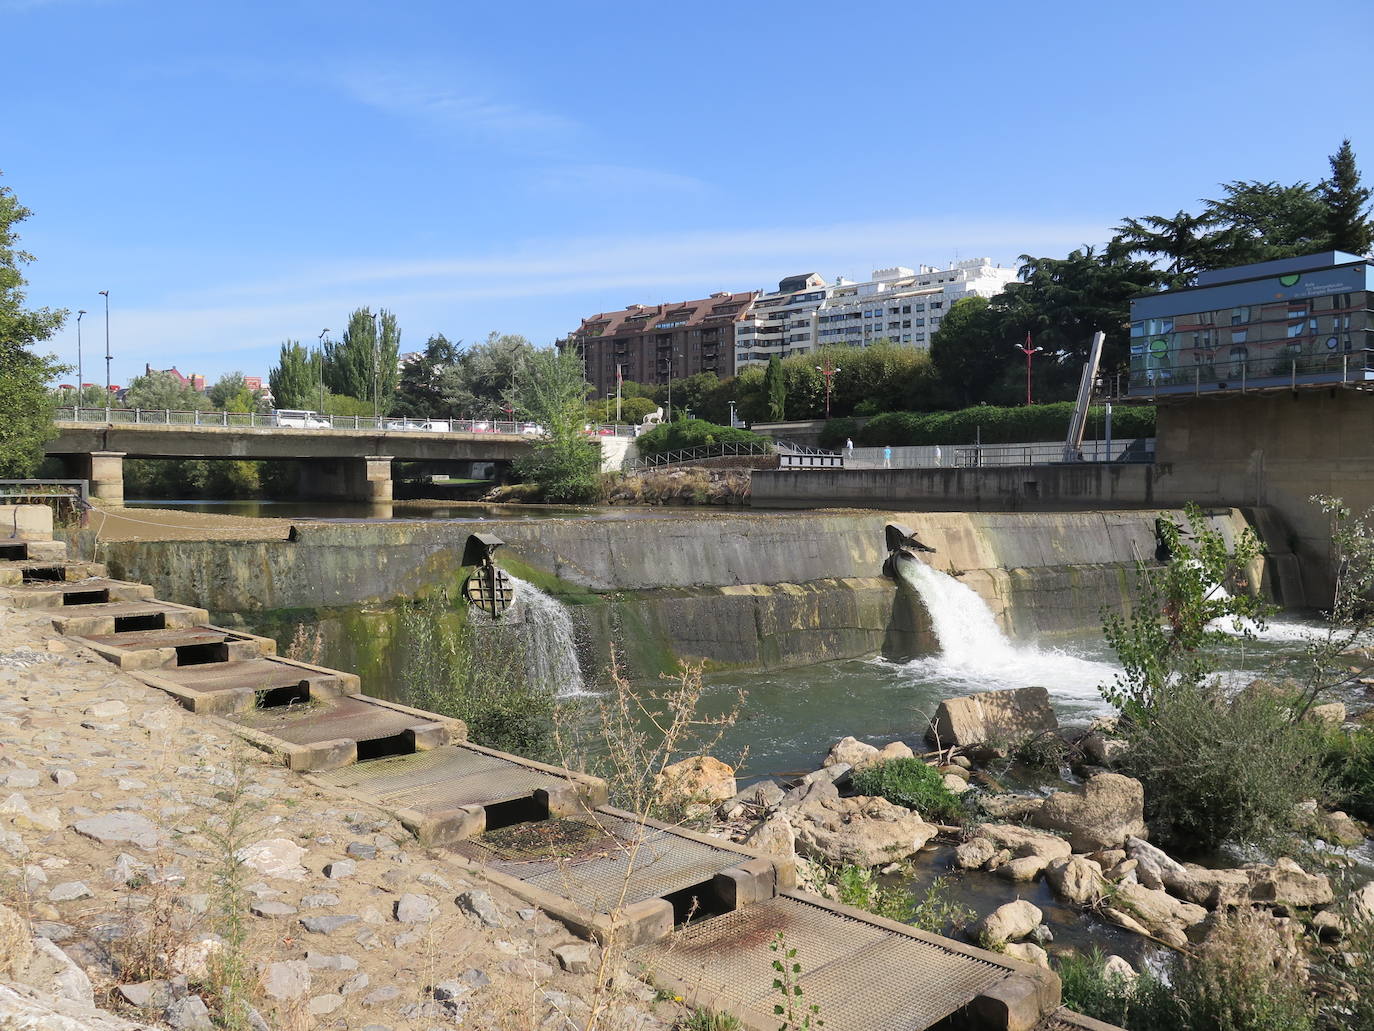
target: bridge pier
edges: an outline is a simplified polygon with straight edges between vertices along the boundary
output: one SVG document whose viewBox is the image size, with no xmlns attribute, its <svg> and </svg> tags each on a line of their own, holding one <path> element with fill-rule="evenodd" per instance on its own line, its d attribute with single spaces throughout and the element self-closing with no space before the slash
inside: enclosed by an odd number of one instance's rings
<svg viewBox="0 0 1374 1031">
<path fill-rule="evenodd" d="M 326 459 L 301 462 L 300 489 L 304 497 L 332 500 L 360 501 L 375 504 L 389 504 L 393 499 L 392 456 L 364 456 L 357 458 Z"/>
<path fill-rule="evenodd" d="M 68 463 L 74 467 L 75 477 L 90 480 L 90 496 L 122 506 L 124 499 L 123 463 L 126 453 L 115 451 L 93 451 L 88 453 L 69 456 Z"/>
</svg>

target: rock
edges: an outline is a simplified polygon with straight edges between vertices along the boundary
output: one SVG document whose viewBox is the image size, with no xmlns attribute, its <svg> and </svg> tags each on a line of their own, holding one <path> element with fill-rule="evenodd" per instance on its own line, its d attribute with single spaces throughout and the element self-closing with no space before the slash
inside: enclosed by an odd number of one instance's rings
<svg viewBox="0 0 1374 1031">
<path fill-rule="evenodd" d="M 1337 912 L 1330 910 L 1323 910 L 1314 914 L 1311 922 L 1312 928 L 1319 938 L 1326 941 L 1338 940 L 1346 933 L 1347 929 L 1345 922 Z"/>
<path fill-rule="evenodd" d="M 356 960 L 350 956 L 344 954 L 332 955 L 313 952 L 307 952 L 305 961 L 310 970 L 349 971 L 357 970 L 358 964 Z"/>
<path fill-rule="evenodd" d="M 387 985 L 370 992 L 361 999 L 362 1005 L 366 1007 L 376 1007 L 392 1001 L 400 997 L 402 991 L 394 985 Z"/>
<path fill-rule="evenodd" d="M 942 781 L 946 789 L 952 793 L 957 795 L 970 790 L 970 785 L 967 780 L 962 777 L 951 774 L 947 774 L 943 776 Z"/>
<path fill-rule="evenodd" d="M 73 901 L 84 898 L 89 898 L 92 894 L 90 890 L 83 882 L 77 881 L 60 883 L 49 892 L 49 900 L 55 902 Z"/>
<path fill-rule="evenodd" d="M 307 1008 L 310 1014 L 316 1016 L 327 1015 L 334 1012 L 344 1005 L 346 1001 L 342 994 L 332 993 L 313 997 L 309 1002 Z"/>
<path fill-rule="evenodd" d="M 154 1031 L 150 1024 L 132 1022 L 104 1011 L 43 993 L 29 986 L 0 984 L 0 1027 L 21 1031 Z"/>
<path fill-rule="evenodd" d="M 1030 935 L 1043 919 L 1042 911 L 1026 900 L 1016 900 L 999 907 L 970 928 L 977 940 L 992 945 L 997 945 L 1019 940 Z"/>
<path fill-rule="evenodd" d="M 214 1031 L 214 1027 L 207 1007 L 198 995 L 190 995 L 172 1002 L 164 1012 L 164 1020 L 178 1031 Z"/>
<path fill-rule="evenodd" d="M 553 949 L 553 954 L 563 970 L 573 974 L 586 974 L 592 972 L 594 959 L 593 946 L 589 943 L 581 942 L 562 945 Z"/>
<path fill-rule="evenodd" d="M 356 841 L 350 843 L 345 850 L 349 856 L 355 859 L 370 860 L 375 859 L 377 855 L 377 849 L 375 845 L 369 843 Z"/>
<path fill-rule="evenodd" d="M 1002 951 L 1007 956 L 1042 967 L 1047 970 L 1051 969 L 1047 952 L 1037 944 L 1025 942 L 1004 944 Z"/>
<path fill-rule="evenodd" d="M 60 814 L 56 808 L 36 811 L 32 809 L 25 796 L 16 792 L 8 797 L 0 806 L 0 816 L 7 817 L 14 826 L 21 830 L 33 830 L 46 833 L 59 830 L 61 826 Z"/>
<path fill-rule="evenodd" d="M 938 833 L 938 828 L 923 821 L 916 813 L 878 797 L 858 796 L 851 798 L 828 798 L 802 806 L 789 817 L 796 833 L 797 853 L 813 858 L 868 867 L 874 867 L 905 859 L 916 852 Z"/>
<path fill-rule="evenodd" d="M 301 907 L 309 909 L 329 907 L 339 904 L 340 900 L 338 895 L 326 892 L 327 893 L 317 893 L 302 897 L 300 901 Z"/>
<path fill-rule="evenodd" d="M 246 846 L 238 851 L 237 858 L 247 867 L 264 876 L 286 880 L 303 880 L 308 874 L 300 861 L 307 851 L 286 837 L 260 841 Z"/>
<path fill-rule="evenodd" d="M 76 782 L 77 778 L 74 772 L 68 769 L 61 768 L 51 771 L 50 776 L 53 782 L 59 787 L 65 788 L 73 786 Z"/>
<path fill-rule="evenodd" d="M 789 820 L 781 814 L 775 814 L 759 823 L 746 834 L 742 842 L 746 847 L 767 855 L 795 856 L 795 833 Z"/>
<path fill-rule="evenodd" d="M 323 869 L 324 876 L 331 879 L 342 879 L 356 876 L 357 866 L 355 860 L 346 859 L 329 863 Z"/>
<path fill-rule="evenodd" d="M 328 935 L 356 923 L 360 918 L 355 915 L 310 915 L 301 918 L 300 923 L 308 932 Z"/>
<path fill-rule="evenodd" d="M 985 796 L 979 800 L 980 807 L 993 819 L 999 821 L 1016 820 L 1036 811 L 1044 805 L 1044 798 L 1029 797 L 1010 794 Z"/>
<path fill-rule="evenodd" d="M 860 741 L 849 735 L 833 745 L 822 764 L 825 769 L 840 764 L 846 764 L 855 769 L 877 760 L 880 754 L 879 748 Z"/>
<path fill-rule="evenodd" d="M 223 943 L 217 939 L 205 938 L 190 942 L 176 949 L 172 954 L 168 962 L 169 968 L 174 973 L 198 980 L 207 976 L 210 960 L 214 955 L 223 949 Z"/>
<path fill-rule="evenodd" d="M 93 704 L 84 710 L 84 714 L 98 719 L 105 719 L 121 717 L 127 714 L 128 708 L 123 702 L 116 700 L 110 700 Z"/>
<path fill-rule="evenodd" d="M 0 775 L 0 787 L 5 787 L 13 789 L 30 789 L 39 787 L 40 778 L 38 770 L 18 768 L 9 770 Z"/>
<path fill-rule="evenodd" d="M 44 938 L 36 938 L 31 940 L 31 950 L 27 963 L 16 974 L 16 980 L 33 987 L 44 993 L 58 997 L 83 1006 L 94 1007 L 94 991 L 89 977 L 61 948 Z"/>
<path fill-rule="evenodd" d="M 1117 885 L 1102 909 L 1103 915 L 1113 922 L 1127 929 L 1150 934 L 1177 947 L 1185 947 L 1187 943 L 1186 929 L 1203 921 L 1207 916 L 1207 910 L 1201 906 L 1177 900 L 1162 890 L 1150 889 L 1138 884 L 1125 883 Z"/>
<path fill-rule="evenodd" d="M 78 820 L 73 827 L 80 834 L 107 845 L 126 843 L 131 843 L 146 850 L 156 848 L 162 836 L 160 829 L 144 816 L 133 812 L 121 811 Z"/>
<path fill-rule="evenodd" d="M 1352 917 L 1363 922 L 1374 922 L 1374 881 L 1370 881 L 1361 888 L 1351 892 L 1348 898 L 1350 910 Z"/>
<path fill-rule="evenodd" d="M 397 921 L 408 924 L 429 922 L 437 916 L 439 907 L 436 901 L 428 895 L 406 893 L 401 896 L 396 903 L 394 909 L 394 916 Z"/>
<path fill-rule="evenodd" d="M 1357 821 L 1344 812 L 1319 813 L 1315 818 L 1316 833 L 1328 843 L 1350 847 L 1360 846 L 1366 836 L 1365 828 Z"/>
<path fill-rule="evenodd" d="M 1012 690 L 988 692 L 945 700 L 939 703 L 926 736 L 939 747 L 946 748 L 955 745 L 965 747 L 994 743 L 999 745 L 1016 744 L 1043 731 L 1058 731 L 1058 721 L 1050 704 L 1048 692 L 1044 687 L 1030 687 Z"/>
<path fill-rule="evenodd" d="M 0 980 L 12 977 L 25 967 L 33 951 L 29 925 L 19 913 L 5 905 L 0 905 L 0 942 L 4 947 L 0 949 Z"/>
<path fill-rule="evenodd" d="M 999 848 L 1006 848 L 1016 855 L 1040 855 L 1047 859 L 1066 858 L 1073 853 L 1069 842 L 1053 834 L 1011 824 L 983 824 L 976 829 L 976 836 L 986 838 Z"/>
<path fill-rule="evenodd" d="M 153 980 L 140 983 L 121 985 L 117 988 L 119 995 L 128 1003 L 138 1008 L 162 1012 L 173 1000 L 171 981 L 165 980 Z"/>
<path fill-rule="evenodd" d="M 780 803 L 779 808 L 785 810 L 799 809 L 830 799 L 839 799 L 839 790 L 833 780 L 822 777 L 805 781 L 787 792 Z M 829 768 L 831 770 L 842 770 L 847 774 L 850 769 L 847 764 Z"/>
<path fill-rule="evenodd" d="M 1051 795 L 1031 817 L 1031 823 L 1041 828 L 1066 832 L 1073 851 L 1086 852 L 1121 846 L 1130 837 L 1144 838 L 1146 831 L 1143 811 L 1144 799 L 1143 785 L 1135 779 L 1112 773 L 1100 773 L 1085 781 L 1082 792 L 1060 791 Z"/>
<path fill-rule="evenodd" d="M 1139 975 L 1129 962 L 1117 955 L 1110 955 L 1103 961 L 1103 974 L 1109 980 L 1116 979 L 1126 984 L 1134 983 Z"/>
<path fill-rule="evenodd" d="M 1248 903 L 1250 896 L 1250 877 L 1244 869 L 1224 869 L 1212 870 L 1189 863 L 1184 865 L 1186 879 L 1176 887 L 1177 894 L 1188 901 L 1211 909 L 1240 906 Z"/>
<path fill-rule="evenodd" d="M 1346 706 L 1339 701 L 1315 706 L 1308 711 L 1308 719 L 1334 726 L 1338 726 L 1347 721 L 1347 713 Z"/>
<path fill-rule="evenodd" d="M 998 846 L 988 838 L 982 837 L 976 837 L 962 843 L 956 847 L 954 857 L 955 864 L 961 869 L 982 869 L 998 851 Z"/>
<path fill-rule="evenodd" d="M 1139 883 L 1139 879 L 1136 875 L 1136 870 L 1139 864 L 1136 859 L 1126 859 L 1108 868 L 1104 868 L 1103 873 L 1108 881 L 1115 882 L 1127 879 Z"/>
<path fill-rule="evenodd" d="M 288 1001 L 304 997 L 310 990 L 312 980 L 309 964 L 302 960 L 272 962 L 266 965 L 259 975 L 260 985 L 265 995 L 279 1001 Z"/>
<path fill-rule="evenodd" d="M 1129 837 L 1126 842 L 1127 854 L 1137 863 L 1135 868 L 1138 881 L 1146 887 L 1155 889 L 1164 888 L 1176 894 L 1182 894 L 1189 877 L 1188 871 L 1160 849 L 1137 837 Z"/>
<path fill-rule="evenodd" d="M 1099 731 L 1093 731 L 1078 741 L 1078 746 L 1089 761 L 1100 766 L 1109 766 L 1129 748 L 1128 741 L 1108 737 Z"/>
<path fill-rule="evenodd" d="M 731 799 L 721 804 L 718 808 L 719 813 L 726 817 L 735 817 L 751 811 L 755 813 L 775 809 L 782 801 L 787 791 L 776 781 L 771 779 L 763 781 L 741 790 Z"/>
<path fill-rule="evenodd" d="M 1098 863 L 1081 856 L 1071 856 L 1050 861 L 1046 868 L 1046 879 L 1059 897 L 1084 906 L 1094 906 L 1106 896 L 1109 887 Z"/>
<path fill-rule="evenodd" d="M 1045 857 L 1037 854 L 1013 859 L 999 866 L 996 872 L 1000 877 L 1015 882 L 1026 882 L 1033 881 L 1045 868 L 1049 860 Z"/>
<path fill-rule="evenodd" d="M 1250 899 L 1255 902 L 1299 908 L 1307 908 L 1329 904 L 1334 898 L 1328 877 L 1320 874 L 1308 874 L 1294 861 L 1285 857 L 1278 860 L 1270 867 L 1245 867 L 1250 883 Z"/>
<path fill-rule="evenodd" d="M 737 789 L 734 768 L 712 756 L 695 756 L 667 766 L 655 777 L 655 791 L 659 798 L 687 805 L 723 802 L 735 796 Z"/>
<path fill-rule="evenodd" d="M 900 741 L 893 741 L 882 747 L 879 751 L 877 758 L 881 761 L 885 761 L 898 758 L 915 758 L 915 753 L 908 745 Z"/>
<path fill-rule="evenodd" d="M 271 900 L 254 903 L 250 907 L 250 912 L 254 915 L 264 918 L 277 918 L 295 915 L 298 911 L 295 906 Z"/>
<path fill-rule="evenodd" d="M 459 909 L 477 918 L 483 925 L 493 928 L 505 927 L 506 923 L 495 902 L 487 892 L 476 889 L 461 893 L 455 900 Z"/>
<path fill-rule="evenodd" d="M 369 975 L 365 972 L 359 971 L 343 983 L 339 990 L 340 994 L 347 996 L 366 989 L 370 983 Z"/>
</svg>

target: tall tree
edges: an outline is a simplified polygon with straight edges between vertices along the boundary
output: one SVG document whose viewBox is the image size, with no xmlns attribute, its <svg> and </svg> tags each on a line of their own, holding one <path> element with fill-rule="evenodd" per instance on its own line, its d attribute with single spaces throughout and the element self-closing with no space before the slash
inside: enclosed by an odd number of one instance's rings
<svg viewBox="0 0 1374 1031">
<path fill-rule="evenodd" d="M 446 417 L 453 415 L 445 401 L 442 388 L 446 372 L 459 364 L 461 343 L 453 344 L 441 333 L 430 337 L 422 353 L 405 365 L 401 371 L 393 413 L 409 417 Z"/>
<path fill-rule="evenodd" d="M 145 375 L 137 377 L 131 382 L 125 394 L 125 405 L 130 408 L 159 409 L 178 411 L 205 411 L 211 409 L 211 402 L 205 395 L 195 390 L 189 383 L 184 383 L 167 371 L 154 370 Z"/>
<path fill-rule="evenodd" d="M 320 354 L 311 351 L 294 339 L 282 342 L 278 364 L 269 372 L 269 383 L 276 407 L 283 409 L 313 409 L 320 406 L 319 378 L 320 374 Z"/>
<path fill-rule="evenodd" d="M 1198 272 L 1217 267 L 1228 259 L 1236 244 L 1230 227 L 1217 228 L 1219 216 L 1211 210 L 1195 216 L 1181 210 L 1173 216 L 1147 216 L 1123 219 L 1122 225 L 1115 227 L 1116 240 L 1128 246 L 1131 254 L 1142 253 L 1169 260 L 1165 269 L 1170 285 L 1175 287 L 1188 285 Z"/>
<path fill-rule="evenodd" d="M 764 375 L 764 392 L 767 402 L 769 419 L 776 422 L 785 419 L 787 395 L 787 387 L 780 359 L 777 354 L 772 354 L 769 359 Z"/>
<path fill-rule="evenodd" d="M 972 296 L 955 301 L 931 339 L 930 358 L 938 369 L 942 379 L 965 406 L 987 400 L 990 388 L 1005 372 L 1014 355 L 1005 334 L 1001 313 L 991 308 L 987 298 Z"/>
<path fill-rule="evenodd" d="M 1369 202 L 1374 191 L 1361 185 L 1361 180 L 1350 140 L 1346 137 L 1336 154 L 1330 156 L 1331 176 L 1321 184 L 1321 198 L 1326 208 L 1324 227 L 1329 248 L 1363 256 L 1370 252 L 1372 239 Z"/>
<path fill-rule="evenodd" d="M 248 387 L 244 374 L 240 370 L 222 375 L 209 389 L 207 395 L 211 408 L 215 410 L 244 413 L 257 411 L 260 407 L 258 395 Z"/>
<path fill-rule="evenodd" d="M 1216 259 L 1215 268 L 1298 256 L 1321 250 L 1325 244 L 1326 209 L 1317 190 L 1306 182 L 1284 185 L 1274 181 L 1267 182 L 1238 180 L 1223 184 L 1224 196 L 1207 201 L 1207 215 L 1228 230 L 1227 245 Z"/>
<path fill-rule="evenodd" d="M 32 475 L 43 456 L 43 444 L 57 433 L 53 423 L 54 397 L 46 386 L 48 380 L 66 370 L 52 355 L 39 355 L 30 348 L 52 336 L 64 324 L 66 310 L 25 309 L 23 266 L 34 259 L 16 246 L 19 239 L 14 227 L 32 214 L 20 204 L 11 189 L 0 185 L 0 476 L 15 478 Z"/>
<path fill-rule="evenodd" d="M 532 454 L 517 461 L 517 472 L 539 486 L 543 500 L 554 502 L 579 502 L 593 500 L 599 492 L 600 447 L 583 433 L 589 384 L 585 381 L 582 359 L 572 350 L 545 349 L 533 352 L 525 361 L 515 397 L 516 410 L 542 427 L 544 433 L 532 443 Z"/>
<path fill-rule="evenodd" d="M 504 418 L 518 391 L 524 368 L 536 352 L 526 337 L 492 332 L 484 342 L 468 348 L 462 352 L 459 361 L 446 369 L 440 377 L 440 392 L 448 409 L 461 417 L 482 418 Z"/>
<path fill-rule="evenodd" d="M 382 308 L 375 320 L 370 310 L 359 308 L 350 314 L 348 326 L 339 342 L 325 341 L 325 385 L 335 393 L 368 400 L 376 397 L 379 409 L 384 415 L 388 412 L 398 381 L 397 363 L 399 352 L 400 334 L 394 314 Z"/>
</svg>

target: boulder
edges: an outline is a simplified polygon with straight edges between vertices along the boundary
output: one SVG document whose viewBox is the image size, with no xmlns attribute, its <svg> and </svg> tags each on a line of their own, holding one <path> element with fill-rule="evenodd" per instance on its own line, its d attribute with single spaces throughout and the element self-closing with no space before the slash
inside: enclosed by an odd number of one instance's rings
<svg viewBox="0 0 1374 1031">
<path fill-rule="evenodd" d="M 1109 766 L 1125 752 L 1129 746 L 1126 740 L 1108 737 L 1098 730 L 1084 736 L 1077 744 L 1088 761 L 1100 766 Z"/>
<path fill-rule="evenodd" d="M 1083 906 L 1095 905 L 1107 894 L 1109 886 L 1103 875 L 1102 869 L 1096 862 L 1081 856 L 1053 859 L 1046 866 L 1046 879 L 1059 897 Z"/>
<path fill-rule="evenodd" d="M 1017 900 L 1001 906 L 978 922 L 970 929 L 976 940 L 991 946 L 1001 945 L 1027 937 L 1042 923 L 1043 915 L 1040 909 L 1026 900 Z"/>
<path fill-rule="evenodd" d="M 1374 881 L 1370 881 L 1361 888 L 1351 892 L 1348 898 L 1351 916 L 1358 921 L 1374 923 Z"/>
<path fill-rule="evenodd" d="M 1339 701 L 1315 706 L 1308 711 L 1308 718 L 1316 722 L 1320 722 L 1333 726 L 1338 726 L 1345 722 L 1347 718 L 1346 706 Z"/>
<path fill-rule="evenodd" d="M 1009 860 L 998 867 L 997 872 L 998 876 L 1013 882 L 1026 882 L 1033 881 L 1045 868 L 1049 861 L 1046 857 L 1039 855 L 1030 855 Z"/>
<path fill-rule="evenodd" d="M 655 777 L 655 792 L 660 798 L 688 805 L 723 802 L 734 797 L 737 791 L 734 768 L 712 756 L 695 756 L 667 766 Z"/>
<path fill-rule="evenodd" d="M 1294 861 L 1285 857 L 1278 860 L 1271 867 L 1253 866 L 1245 868 L 1250 882 L 1250 899 L 1254 902 L 1298 908 L 1307 908 L 1329 904 L 1335 899 L 1328 876 L 1318 874 L 1308 874 Z"/>
<path fill-rule="evenodd" d="M 970 785 L 966 779 L 952 774 L 947 774 L 942 777 L 942 782 L 946 789 L 953 794 L 958 795 L 970 790 Z"/>
<path fill-rule="evenodd" d="M 878 759 L 881 751 L 874 746 L 860 741 L 850 735 L 833 745 L 822 765 L 826 768 L 845 763 L 854 769 Z"/>
<path fill-rule="evenodd" d="M 1128 961 L 1117 955 L 1110 955 L 1103 962 L 1103 974 L 1109 980 L 1116 979 L 1128 985 L 1138 980 L 1139 975 Z"/>
<path fill-rule="evenodd" d="M 741 790 L 732 798 L 720 804 L 717 812 L 724 818 L 733 818 L 750 813 L 757 813 L 776 808 L 782 801 L 787 792 L 777 781 L 769 779 L 755 784 Z"/>
<path fill-rule="evenodd" d="M 937 747 L 991 745 L 999 747 L 1016 744 L 1045 731 L 1058 731 L 1058 722 L 1049 700 L 1048 691 L 1042 687 L 1029 687 L 1020 689 L 987 692 L 944 700 L 938 705 L 926 735 Z"/>
<path fill-rule="evenodd" d="M 1020 819 L 1036 811 L 1043 806 L 1045 798 L 1031 797 L 1010 794 L 985 796 L 978 801 L 983 810 L 994 820 L 1003 821 Z"/>
<path fill-rule="evenodd" d="M 990 839 L 983 837 L 976 837 L 962 843 L 955 848 L 954 863 L 961 869 L 981 869 L 996 855 L 999 849 Z"/>
<path fill-rule="evenodd" d="M 1045 829 L 1065 832 L 1074 851 L 1085 852 L 1121 846 L 1131 837 L 1143 838 L 1147 832 L 1143 814 L 1144 796 L 1143 786 L 1138 780 L 1113 773 L 1101 773 L 1087 779 L 1081 791 L 1061 791 L 1053 793 L 1030 818 L 1034 825 Z"/>
<path fill-rule="evenodd" d="M 1187 943 L 1186 929 L 1202 922 L 1208 915 L 1207 910 L 1201 906 L 1175 899 L 1165 891 L 1147 888 L 1139 884 L 1124 883 L 1116 886 L 1101 911 L 1107 918 L 1118 925 L 1137 932 L 1143 931 L 1177 947 L 1185 947 Z"/>
<path fill-rule="evenodd" d="M 1137 837 L 1131 837 L 1126 840 L 1127 853 L 1136 864 L 1137 881 L 1146 887 L 1155 889 L 1164 888 L 1180 895 L 1189 876 L 1186 869 L 1160 849 Z"/>
<path fill-rule="evenodd" d="M 17 911 L 0 904 L 0 980 L 12 978 L 25 967 L 33 950 L 33 946 L 28 923 Z"/>
<path fill-rule="evenodd" d="M 1051 969 L 1047 952 L 1042 948 L 1032 942 L 1005 944 L 1002 950 L 1003 954 L 1023 962 L 1030 963 L 1042 967 L 1047 970 Z"/>
<path fill-rule="evenodd" d="M 1190 863 L 1184 865 L 1186 879 L 1175 888 L 1177 894 L 1188 901 L 1211 909 L 1240 906 L 1248 903 L 1250 896 L 1250 878 L 1245 870 L 1233 869 L 1212 870 Z"/>
<path fill-rule="evenodd" d="M 262 840 L 241 848 L 236 855 L 237 859 L 250 869 L 265 876 L 285 880 L 303 880 L 309 874 L 300 861 L 307 851 L 288 838 Z"/>
<path fill-rule="evenodd" d="M 0 1027 L 41 1031 L 155 1031 L 151 1024 L 131 1021 L 102 1010 L 42 992 L 29 986 L 0 984 Z"/>
<path fill-rule="evenodd" d="M 94 1007 L 95 1003 L 93 986 L 87 974 L 60 948 L 45 938 L 39 937 L 32 940 L 32 951 L 24 967 L 17 975 L 17 980 L 50 995 L 87 1007 Z"/>
<path fill-rule="evenodd" d="M 915 754 L 911 747 L 900 741 L 892 741 L 879 750 L 878 760 L 884 761 L 899 758 L 914 758 Z"/>
<path fill-rule="evenodd" d="M 1012 824 L 983 824 L 976 829 L 975 836 L 988 839 L 999 849 L 1007 849 L 1017 856 L 1038 855 L 1047 859 L 1066 858 L 1073 852 L 1067 840 L 1052 834 Z"/>
<path fill-rule="evenodd" d="M 1350 847 L 1359 846 L 1366 838 L 1366 828 L 1358 821 L 1342 811 L 1320 813 L 1315 819 L 1316 833 L 1328 843 Z"/>
<path fill-rule="evenodd" d="M 756 825 L 745 835 L 742 844 L 751 849 L 769 855 L 794 856 L 795 852 L 796 835 L 788 819 L 780 814 L 774 814 Z"/>
<path fill-rule="evenodd" d="M 925 845 L 939 830 L 933 825 L 926 823 L 914 812 L 878 797 L 858 796 L 851 798 L 822 798 L 790 812 L 788 817 L 796 834 L 796 851 L 807 857 L 868 867 L 876 867 L 907 858 Z"/>
</svg>

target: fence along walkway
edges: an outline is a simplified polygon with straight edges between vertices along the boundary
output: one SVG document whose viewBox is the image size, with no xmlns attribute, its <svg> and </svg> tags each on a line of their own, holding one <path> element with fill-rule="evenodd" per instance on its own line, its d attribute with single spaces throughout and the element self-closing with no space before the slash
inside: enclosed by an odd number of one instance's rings
<svg viewBox="0 0 1374 1031">
<path fill-rule="evenodd" d="M 275 641 L 208 625 L 204 611 L 157 601 L 146 586 L 109 580 L 98 565 L 68 561 L 60 542 L 10 539 L 0 552 L 0 604 L 52 609 L 54 627 L 199 713 L 221 713 L 227 726 L 327 789 L 392 812 L 426 844 L 447 849 L 450 859 L 530 901 L 584 936 L 625 944 L 657 984 L 672 986 L 693 1004 L 735 1014 L 753 1031 L 775 1031 L 770 942 L 780 933 L 796 952 L 808 1004 L 816 1002 L 830 1031 L 880 1031 L 942 1027 L 1016 1031 L 1106 1027 L 1061 1010 L 1058 977 L 1042 969 L 796 891 L 794 859 L 757 855 L 740 846 L 609 808 L 603 781 L 472 744 L 461 722 L 363 695 L 356 676 L 276 657 Z M 546 842 L 500 832 L 542 826 L 555 830 L 565 845 L 551 854 Z"/>
</svg>

